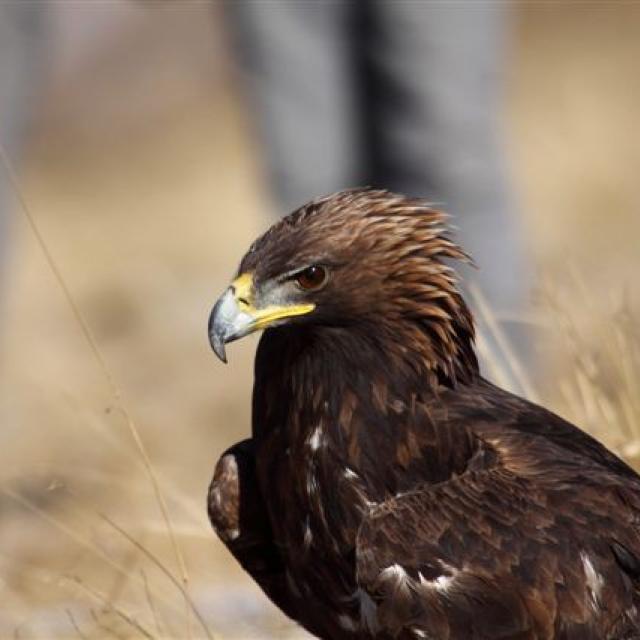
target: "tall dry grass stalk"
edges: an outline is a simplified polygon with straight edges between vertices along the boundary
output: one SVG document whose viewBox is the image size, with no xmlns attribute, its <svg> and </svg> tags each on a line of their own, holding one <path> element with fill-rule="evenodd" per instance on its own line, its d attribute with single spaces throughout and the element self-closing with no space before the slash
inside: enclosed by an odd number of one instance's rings
<svg viewBox="0 0 640 640">
<path fill-rule="evenodd" d="M 549 322 L 560 331 L 559 349 L 564 371 L 558 382 L 558 390 L 572 420 L 600 439 L 636 467 L 640 461 L 640 329 L 629 297 L 623 287 L 611 290 L 607 299 L 596 299 L 588 289 L 579 271 L 573 267 L 568 270 L 568 285 L 580 306 L 580 314 L 566 304 L 556 286 L 545 286 L 541 293 L 542 303 L 547 310 Z"/>
<path fill-rule="evenodd" d="M 531 376 L 515 354 L 495 314 L 478 288 L 469 287 L 482 326 L 487 328 L 488 337 L 481 333 L 477 341 L 478 351 L 489 371 L 489 376 L 500 385 L 514 390 L 533 401 L 553 408 L 600 440 L 633 465 L 640 465 L 640 329 L 629 298 L 621 288 L 610 292 L 608 300 L 595 299 L 575 267 L 569 267 L 566 282 L 547 283 L 539 292 L 537 318 L 526 318 L 527 322 L 540 329 L 537 338 L 553 338 L 555 362 L 540 362 L 541 369 Z M 553 384 L 547 379 L 550 374 L 554 376 Z"/>
<path fill-rule="evenodd" d="M 123 395 L 100 350 L 91 330 L 74 297 L 31 211 L 4 147 L 0 141 L 0 159 L 8 181 L 12 188 L 22 213 L 70 309 L 100 371 L 108 387 L 115 407 L 122 415 L 153 489 L 153 493 L 162 517 L 174 554 L 179 577 L 151 551 L 106 516 L 101 516 L 108 524 L 146 556 L 170 580 L 184 600 L 184 637 L 191 639 L 194 635 L 192 617 L 197 620 L 205 637 L 211 639 L 212 635 L 204 619 L 196 607 L 189 593 L 189 576 L 183 553 L 176 535 L 167 503 L 156 472 L 144 444 L 137 426 L 123 399 Z M 80 545 L 85 547 L 117 572 L 130 579 L 130 573 L 110 557 L 63 523 L 39 508 L 30 498 L 21 495 L 7 487 L 3 487 L 3 493 L 29 509 Z M 150 638 L 154 637 L 132 616 L 125 613 L 111 601 L 100 596 L 99 599 L 108 611 L 112 611 L 134 631 Z M 142 585 L 152 614 L 156 617 L 147 580 Z M 84 586 L 86 592 L 95 597 L 98 592 L 76 579 L 77 583 Z M 76 621 L 70 613 L 72 624 L 79 631 Z M 172 608 L 173 603 L 165 602 Z M 110 631 L 107 627 L 102 631 Z"/>
</svg>

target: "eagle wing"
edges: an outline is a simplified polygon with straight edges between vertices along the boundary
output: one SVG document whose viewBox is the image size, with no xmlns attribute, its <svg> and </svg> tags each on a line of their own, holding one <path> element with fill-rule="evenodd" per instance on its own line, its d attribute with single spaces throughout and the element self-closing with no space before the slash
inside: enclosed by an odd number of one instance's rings
<svg viewBox="0 0 640 640">
<path fill-rule="evenodd" d="M 318 634 L 320 630 L 309 620 L 300 615 L 300 600 L 288 576 L 285 563 L 275 541 L 266 506 L 256 479 L 255 447 L 253 440 L 248 439 L 235 444 L 222 454 L 218 462 L 208 492 L 207 503 L 210 520 L 218 536 L 247 573 L 253 578 L 268 598 L 288 616 L 298 621 L 312 633 Z"/>
<path fill-rule="evenodd" d="M 217 464 L 208 494 L 207 503 L 210 521 L 219 537 L 245 570 L 251 575 L 268 597 L 288 615 L 295 618 L 293 601 L 286 580 L 284 563 L 275 544 L 266 509 L 255 476 L 255 458 L 253 442 L 249 439 L 236 444 L 223 453 Z"/>
<path fill-rule="evenodd" d="M 356 544 L 356 568 L 361 600 L 367 600 L 369 612 L 375 604 L 376 615 L 363 618 L 373 632 L 383 631 L 402 638 L 473 638 L 492 639 L 559 638 L 568 639 L 640 638 L 634 611 L 640 602 L 636 591 L 639 547 L 629 550 L 632 541 L 615 539 L 623 519 L 631 517 L 622 491 L 615 487 L 605 489 L 586 486 L 580 491 L 570 485 L 553 489 L 533 480 L 518 477 L 502 466 L 465 473 L 439 485 L 426 486 L 384 502 L 370 512 L 359 529 Z"/>
</svg>

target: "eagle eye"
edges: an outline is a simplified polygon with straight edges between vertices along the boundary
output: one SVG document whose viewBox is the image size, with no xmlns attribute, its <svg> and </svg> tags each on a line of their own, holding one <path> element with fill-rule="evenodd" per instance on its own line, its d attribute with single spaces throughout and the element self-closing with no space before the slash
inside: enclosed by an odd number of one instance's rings
<svg viewBox="0 0 640 640">
<path fill-rule="evenodd" d="M 327 282 L 329 275 L 328 269 L 326 267 L 319 265 L 312 265 L 299 272 L 295 276 L 295 280 L 300 288 L 306 291 L 316 291 L 323 287 Z"/>
</svg>

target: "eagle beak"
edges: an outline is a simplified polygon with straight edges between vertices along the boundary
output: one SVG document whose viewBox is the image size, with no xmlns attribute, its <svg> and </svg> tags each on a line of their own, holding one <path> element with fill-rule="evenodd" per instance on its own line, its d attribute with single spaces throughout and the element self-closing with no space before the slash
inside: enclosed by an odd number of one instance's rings
<svg viewBox="0 0 640 640">
<path fill-rule="evenodd" d="M 225 344 L 245 336 L 257 330 L 266 328 L 281 320 L 311 312 L 315 307 L 314 303 L 292 305 L 270 304 L 254 306 L 254 290 L 252 273 L 245 273 L 238 277 L 215 303 L 209 319 L 208 330 L 209 338 L 212 349 L 222 362 L 227 362 Z"/>
<path fill-rule="evenodd" d="M 236 298 L 232 284 L 218 300 L 214 306 L 209 319 L 208 330 L 209 338 L 212 349 L 222 362 L 227 362 L 225 344 L 244 335 L 243 330 L 251 325 L 252 319 L 250 315 L 242 311 Z"/>
</svg>

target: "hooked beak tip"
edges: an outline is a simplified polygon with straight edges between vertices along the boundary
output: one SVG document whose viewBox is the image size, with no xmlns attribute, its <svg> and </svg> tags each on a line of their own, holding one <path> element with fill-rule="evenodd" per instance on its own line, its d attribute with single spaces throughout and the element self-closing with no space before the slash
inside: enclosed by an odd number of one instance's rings
<svg viewBox="0 0 640 640">
<path fill-rule="evenodd" d="M 224 340 L 218 335 L 214 333 L 210 333 L 209 338 L 212 349 L 216 355 L 223 363 L 227 363 L 225 344 Z"/>
<path fill-rule="evenodd" d="M 213 307 L 208 324 L 208 335 L 210 344 L 214 352 L 223 363 L 227 362 L 225 344 L 246 334 L 247 321 L 251 319 L 247 314 L 243 314 L 238 307 L 233 286 L 226 290 Z"/>
<path fill-rule="evenodd" d="M 227 326 L 220 312 L 226 297 L 222 296 L 215 305 L 210 316 L 208 326 L 208 335 L 210 344 L 212 349 L 217 356 L 223 363 L 227 363 L 226 351 L 225 346 L 227 335 Z"/>
</svg>

